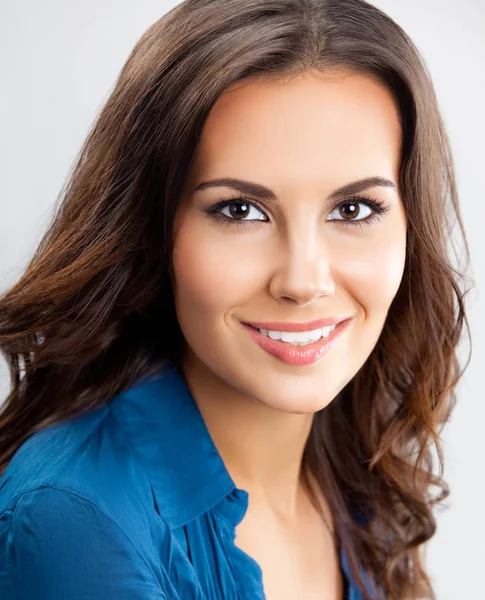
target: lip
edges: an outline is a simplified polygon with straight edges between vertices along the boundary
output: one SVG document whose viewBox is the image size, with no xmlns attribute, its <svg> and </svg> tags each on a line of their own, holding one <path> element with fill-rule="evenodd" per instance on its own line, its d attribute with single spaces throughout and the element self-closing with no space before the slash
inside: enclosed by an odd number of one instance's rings
<svg viewBox="0 0 485 600">
<path fill-rule="evenodd" d="M 328 326 L 336 325 L 353 317 L 350 315 L 337 315 L 337 316 L 311 321 L 305 323 L 273 322 L 243 322 L 243 324 L 250 325 L 258 329 L 265 329 L 273 331 L 301 332 L 310 331 Z"/>
<path fill-rule="evenodd" d="M 352 318 L 348 318 L 343 321 L 339 322 L 331 333 L 327 339 L 323 337 L 314 343 L 303 346 L 297 346 L 278 340 L 274 340 L 264 335 L 254 327 L 246 323 L 241 323 L 251 337 L 261 348 L 274 357 L 288 364 L 295 366 L 305 366 L 316 362 L 320 359 L 327 353 L 353 320 Z"/>
</svg>

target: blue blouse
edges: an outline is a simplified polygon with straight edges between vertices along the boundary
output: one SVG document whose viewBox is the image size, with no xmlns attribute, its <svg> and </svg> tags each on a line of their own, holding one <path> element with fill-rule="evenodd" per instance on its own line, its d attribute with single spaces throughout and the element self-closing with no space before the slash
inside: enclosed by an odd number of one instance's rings
<svg viewBox="0 0 485 600">
<path fill-rule="evenodd" d="M 243 518 L 248 506 L 248 493 L 236 487 L 224 465 L 186 383 L 178 369 L 171 363 L 155 376 L 144 379 L 103 406 L 67 422 L 51 426 L 30 436 L 17 451 L 0 480 L 0 600 L 264 600 L 262 572 L 257 562 L 235 545 L 235 527 Z M 351 580 L 345 555 L 341 551 L 341 566 L 348 580 L 348 599 L 358 600 L 362 598 Z"/>
</svg>

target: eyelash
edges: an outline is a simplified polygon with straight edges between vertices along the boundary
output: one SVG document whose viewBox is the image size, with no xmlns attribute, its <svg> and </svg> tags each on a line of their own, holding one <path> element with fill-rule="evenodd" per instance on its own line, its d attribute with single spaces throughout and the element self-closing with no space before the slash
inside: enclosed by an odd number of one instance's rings
<svg viewBox="0 0 485 600">
<path fill-rule="evenodd" d="M 379 201 L 369 196 L 362 194 L 363 195 L 353 196 L 341 202 L 334 206 L 331 212 L 337 208 L 349 204 L 361 203 L 372 209 L 374 213 L 362 219 L 353 220 L 337 219 L 332 220 L 331 222 L 336 222 L 345 226 L 359 226 L 361 229 L 364 223 L 368 225 L 381 220 L 381 215 L 389 210 L 389 207 L 383 206 L 385 201 Z M 227 226 L 235 225 L 238 227 L 244 227 L 251 225 L 269 222 L 258 219 L 254 220 L 244 220 L 232 219 L 224 215 L 220 212 L 224 207 L 235 204 L 245 204 L 251 207 L 255 207 L 263 213 L 264 211 L 257 202 L 250 200 L 246 195 L 229 199 L 222 199 L 216 204 L 212 206 L 206 211 L 208 215 L 216 221 Z"/>
</svg>

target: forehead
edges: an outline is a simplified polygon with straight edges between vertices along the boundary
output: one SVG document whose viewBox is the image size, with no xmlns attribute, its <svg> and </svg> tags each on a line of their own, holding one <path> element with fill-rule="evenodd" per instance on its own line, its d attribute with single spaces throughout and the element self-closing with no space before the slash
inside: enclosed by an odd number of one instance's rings
<svg viewBox="0 0 485 600">
<path fill-rule="evenodd" d="M 239 82 L 225 91 L 214 105 L 205 124 L 194 166 L 196 176 L 247 176 L 262 183 L 272 181 L 293 186 L 312 185 L 320 180 L 328 183 L 373 175 L 395 176 L 398 168 L 401 132 L 399 113 L 393 97 L 386 87 L 368 76 L 342 71 L 324 72 L 312 72 L 288 81 L 250 80 Z"/>
</svg>

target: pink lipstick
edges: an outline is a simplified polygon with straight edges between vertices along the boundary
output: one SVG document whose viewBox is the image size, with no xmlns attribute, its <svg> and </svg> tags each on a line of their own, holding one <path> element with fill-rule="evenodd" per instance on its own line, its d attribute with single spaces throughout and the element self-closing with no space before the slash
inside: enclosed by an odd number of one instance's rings
<svg viewBox="0 0 485 600">
<path fill-rule="evenodd" d="M 324 356 L 352 322 L 352 317 L 336 317 L 329 319 L 325 319 L 302 324 L 280 323 L 241 323 L 255 342 L 264 350 L 276 358 L 288 364 L 296 366 L 302 366 L 314 363 Z M 304 346 L 298 346 L 279 340 L 274 340 L 260 332 L 258 328 L 274 331 L 309 331 L 335 324 L 335 328 L 328 337 L 322 337 L 316 341 Z"/>
</svg>

